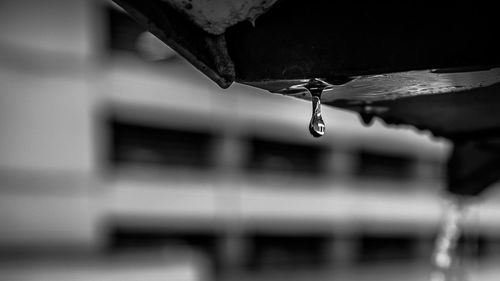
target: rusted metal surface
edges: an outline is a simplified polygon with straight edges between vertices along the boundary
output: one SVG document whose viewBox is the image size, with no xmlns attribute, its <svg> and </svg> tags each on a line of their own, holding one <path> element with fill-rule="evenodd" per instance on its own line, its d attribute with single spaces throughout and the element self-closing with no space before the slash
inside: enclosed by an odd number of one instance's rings
<svg viewBox="0 0 500 281">
<path fill-rule="evenodd" d="M 148 30 L 168 45 L 185 58 L 198 69 L 223 88 L 229 87 L 235 79 L 235 73 L 233 63 L 227 52 L 226 43 L 224 35 L 213 35 L 207 33 L 187 19 L 175 9 L 167 4 L 157 0 L 113 0 L 120 6 L 135 20 L 143 27 Z"/>
<path fill-rule="evenodd" d="M 244 21 L 254 22 L 258 17 L 266 12 L 278 0 L 193 0 L 161 0 L 167 2 L 186 15 L 190 20 L 209 33 L 219 35 L 225 32 L 227 28 L 237 23 Z"/>
</svg>

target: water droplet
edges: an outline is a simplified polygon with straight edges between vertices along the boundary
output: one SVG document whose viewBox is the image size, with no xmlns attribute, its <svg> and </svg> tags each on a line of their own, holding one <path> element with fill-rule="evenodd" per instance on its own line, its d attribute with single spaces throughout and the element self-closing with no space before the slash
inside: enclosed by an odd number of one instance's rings
<svg viewBox="0 0 500 281">
<path fill-rule="evenodd" d="M 452 200 L 448 209 L 446 212 L 445 219 L 437 238 L 434 251 L 432 258 L 432 262 L 434 269 L 430 277 L 430 281 L 449 281 L 464 280 L 463 272 L 459 269 L 457 249 L 464 222 L 466 205 L 464 200 Z"/>
<path fill-rule="evenodd" d="M 315 137 L 322 137 L 325 133 L 325 124 L 322 117 L 321 106 L 321 96 L 324 90 L 331 89 L 333 88 L 333 85 L 321 79 L 313 78 L 291 86 L 276 92 L 287 95 L 305 95 L 305 93 L 310 93 L 312 100 L 312 116 L 309 125 L 309 130 L 311 134 Z"/>
<path fill-rule="evenodd" d="M 320 79 L 311 79 L 306 83 L 301 86 L 306 89 L 311 94 L 312 102 L 312 114 L 311 119 L 309 125 L 309 130 L 312 136 L 316 137 L 320 137 L 324 135 L 326 127 L 322 117 L 321 106 L 321 96 L 324 90 L 331 88 L 331 84 L 328 83 Z"/>
<path fill-rule="evenodd" d="M 374 116 L 373 115 L 368 113 L 360 112 L 360 117 L 363 124 L 363 125 L 367 126 L 371 126 L 373 123 Z"/>
<path fill-rule="evenodd" d="M 325 131 L 325 124 L 322 118 L 321 109 L 321 97 L 322 89 L 320 90 L 310 90 L 312 97 L 312 116 L 309 125 L 309 130 L 311 134 L 315 137 L 320 137 L 324 135 Z"/>
<path fill-rule="evenodd" d="M 372 107 L 368 105 L 365 105 L 362 110 L 359 113 L 360 118 L 363 124 L 363 125 L 368 126 L 372 125 L 373 123 L 374 116 L 372 112 L 373 112 Z"/>
</svg>

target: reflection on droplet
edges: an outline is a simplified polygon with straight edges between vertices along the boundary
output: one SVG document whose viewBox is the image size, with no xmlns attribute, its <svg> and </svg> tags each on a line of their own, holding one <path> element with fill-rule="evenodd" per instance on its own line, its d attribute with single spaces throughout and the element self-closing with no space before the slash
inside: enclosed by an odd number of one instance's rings
<svg viewBox="0 0 500 281">
<path fill-rule="evenodd" d="M 320 137 L 324 135 L 325 131 L 325 124 L 322 118 L 321 111 L 321 91 L 317 92 L 311 92 L 312 96 L 312 115 L 309 126 L 309 130 L 311 134 L 315 137 Z"/>
</svg>

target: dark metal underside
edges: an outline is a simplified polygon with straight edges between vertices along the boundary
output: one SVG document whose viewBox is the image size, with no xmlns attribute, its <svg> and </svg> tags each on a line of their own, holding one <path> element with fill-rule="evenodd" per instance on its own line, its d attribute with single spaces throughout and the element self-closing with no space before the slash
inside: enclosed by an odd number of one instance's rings
<svg viewBox="0 0 500 281">
<path fill-rule="evenodd" d="M 426 1 L 413 2 L 401 1 L 373 1 L 362 3 L 353 1 L 293 0 L 281 0 L 266 13 L 258 18 L 254 26 L 249 22 L 242 22 L 228 28 L 224 34 L 216 36 L 208 33 L 188 19 L 182 12 L 159 0 L 114 0 L 136 20 L 185 57 L 198 69 L 224 88 L 236 81 L 274 92 L 291 94 L 299 98 L 310 99 L 300 91 L 288 92 L 282 90 L 313 78 L 319 78 L 335 86 L 322 97 L 325 104 L 358 112 L 368 121 L 374 115 L 389 124 L 408 124 L 454 141 L 455 153 L 449 162 L 462 161 L 457 155 L 477 154 L 476 143 L 484 150 L 483 143 L 489 143 L 486 150 L 493 159 L 486 164 L 456 169 L 456 174 L 449 173 L 450 189 L 465 194 L 475 194 L 500 177 L 500 173 L 490 172 L 487 181 L 478 181 L 474 188 L 461 186 L 457 179 L 466 174 L 477 174 L 477 169 L 495 169 L 496 153 L 496 140 L 500 135 L 500 65 L 500 19 L 494 2 L 478 1 L 465 3 Z"/>
</svg>

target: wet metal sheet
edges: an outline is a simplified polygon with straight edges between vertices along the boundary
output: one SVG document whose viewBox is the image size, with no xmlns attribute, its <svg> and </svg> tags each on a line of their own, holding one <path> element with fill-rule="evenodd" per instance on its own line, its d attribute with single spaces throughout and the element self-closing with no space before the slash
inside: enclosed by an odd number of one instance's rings
<svg viewBox="0 0 500 281">
<path fill-rule="evenodd" d="M 322 101 L 325 103 L 331 103 L 337 100 L 352 100 L 354 104 L 356 101 L 369 102 L 385 100 L 392 100 L 400 98 L 423 95 L 453 93 L 454 92 L 464 91 L 487 86 L 500 82 L 500 67 L 487 70 L 482 70 L 470 72 L 457 72 L 438 70 L 411 71 L 405 72 L 351 77 L 352 81 L 344 80 L 345 84 L 339 85 L 335 85 L 335 81 L 324 80 L 332 84 L 332 86 L 325 90 L 322 95 Z M 309 79 L 299 79 L 295 80 L 284 80 L 246 83 L 260 88 L 264 88 L 272 92 L 310 100 L 310 96 L 306 93 L 305 89 L 298 89 L 293 86 L 305 83 Z"/>
</svg>

